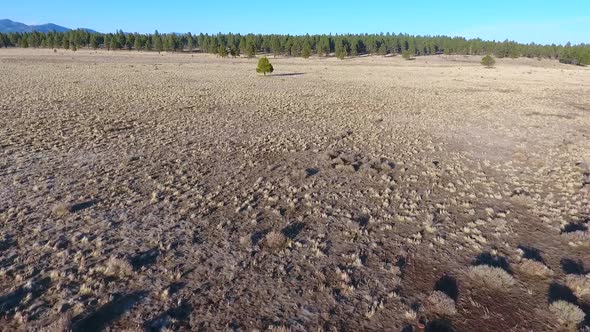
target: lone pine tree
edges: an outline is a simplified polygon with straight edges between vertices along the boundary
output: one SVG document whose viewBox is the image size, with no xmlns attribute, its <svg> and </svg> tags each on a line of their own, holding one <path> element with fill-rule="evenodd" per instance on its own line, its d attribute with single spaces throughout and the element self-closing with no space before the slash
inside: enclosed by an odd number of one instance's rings
<svg viewBox="0 0 590 332">
<path fill-rule="evenodd" d="M 485 66 L 486 68 L 490 68 L 494 66 L 495 62 L 494 58 L 490 55 L 489 54 L 485 56 L 484 56 L 481 61 L 481 64 Z"/>
<path fill-rule="evenodd" d="M 275 70 L 274 69 L 268 58 L 264 57 L 260 59 L 259 58 L 258 65 L 256 71 L 258 73 L 263 73 L 265 76 L 267 72 L 271 73 Z"/>
</svg>

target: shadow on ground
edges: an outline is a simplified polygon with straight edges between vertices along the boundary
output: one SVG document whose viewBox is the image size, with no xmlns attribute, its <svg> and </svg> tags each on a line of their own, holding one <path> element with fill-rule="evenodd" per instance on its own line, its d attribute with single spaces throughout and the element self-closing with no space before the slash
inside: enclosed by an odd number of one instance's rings
<svg viewBox="0 0 590 332">
<path fill-rule="evenodd" d="M 297 72 L 295 73 L 287 73 L 275 74 L 269 75 L 267 76 L 280 77 L 297 76 L 302 76 L 306 74 L 301 72 Z"/>
<path fill-rule="evenodd" d="M 95 311 L 86 315 L 82 314 L 74 318 L 72 328 L 72 332 L 85 332 L 102 331 L 111 323 L 115 321 L 136 304 L 144 297 L 146 296 L 147 292 L 141 291 L 125 295 L 120 295 L 110 302 L 102 306 Z"/>
</svg>

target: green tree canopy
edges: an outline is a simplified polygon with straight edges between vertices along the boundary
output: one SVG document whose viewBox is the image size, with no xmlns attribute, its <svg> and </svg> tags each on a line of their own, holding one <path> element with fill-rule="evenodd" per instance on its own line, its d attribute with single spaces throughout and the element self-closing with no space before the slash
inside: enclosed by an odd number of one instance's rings
<svg viewBox="0 0 590 332">
<path fill-rule="evenodd" d="M 311 46 L 309 42 L 307 41 L 305 41 L 301 52 L 301 56 L 306 59 L 310 57 L 311 55 Z"/>
<path fill-rule="evenodd" d="M 226 58 L 228 56 L 228 52 L 226 47 L 224 46 L 220 46 L 219 45 L 217 54 L 223 58 Z"/>
<path fill-rule="evenodd" d="M 265 76 L 266 74 L 267 73 L 271 73 L 275 70 L 274 69 L 268 58 L 264 57 L 263 57 L 259 59 L 257 69 L 256 67 L 256 72 L 259 73 L 263 73 Z"/>
<path fill-rule="evenodd" d="M 96 34 L 92 34 L 92 36 L 90 38 L 90 47 L 95 50 L 98 49 L 99 46 L 98 37 Z"/>
<path fill-rule="evenodd" d="M 519 57 L 559 59 L 562 63 L 582 65 L 590 65 L 590 44 L 542 45 L 533 43 L 523 44 L 508 40 L 502 41 L 487 41 L 479 39 L 468 39 L 461 37 L 435 36 L 417 36 L 405 34 L 380 34 L 302 35 L 296 36 L 275 34 L 271 35 L 253 34 L 244 35 L 236 34 L 205 34 L 193 35 L 189 33 L 183 35 L 154 33 L 146 35 L 125 33 L 119 30 L 114 33 L 90 33 L 84 30 L 71 30 L 64 32 L 41 32 L 7 33 L 0 35 L 0 47 L 4 47 L 91 48 L 103 47 L 107 49 L 133 48 L 154 49 L 159 52 L 165 50 L 172 51 L 198 48 L 201 52 L 218 53 L 220 46 L 237 49 L 243 54 L 252 57 L 261 52 L 272 52 L 275 56 L 286 55 L 309 57 L 314 51 L 320 56 L 328 56 L 333 53 L 340 58 L 347 55 L 354 56 L 365 54 L 383 54 L 387 53 L 402 54 L 407 50 L 409 57 L 436 54 L 492 55 L 497 58 L 510 57 Z"/>
<path fill-rule="evenodd" d="M 134 43 L 134 47 L 136 51 L 141 51 L 139 50 L 143 49 L 144 44 L 142 44 L 141 39 L 138 34 L 135 38 Z"/>
<path fill-rule="evenodd" d="M 494 66 L 495 62 L 495 60 L 492 56 L 488 54 L 489 55 L 484 56 L 481 61 L 481 64 L 485 66 L 486 68 L 490 68 Z"/>
</svg>

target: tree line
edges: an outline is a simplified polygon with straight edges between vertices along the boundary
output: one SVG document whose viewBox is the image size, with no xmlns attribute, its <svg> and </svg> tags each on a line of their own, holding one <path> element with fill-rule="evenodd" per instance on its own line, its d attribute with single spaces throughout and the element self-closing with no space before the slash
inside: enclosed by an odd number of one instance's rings
<svg viewBox="0 0 590 332">
<path fill-rule="evenodd" d="M 162 34 L 157 31 L 151 34 L 126 33 L 119 31 L 112 33 L 91 33 L 82 29 L 63 32 L 51 32 L 47 33 L 33 32 L 0 34 L 0 47 L 61 48 L 75 50 L 80 48 L 169 52 L 191 52 L 195 51 L 217 54 L 221 56 L 243 56 L 253 57 L 257 54 L 271 54 L 275 56 L 291 56 L 307 58 L 314 54 L 322 57 L 335 56 L 342 59 L 366 54 L 373 55 L 403 54 L 413 56 L 441 54 L 478 55 L 493 54 L 497 58 L 519 57 L 559 59 L 563 63 L 586 65 L 590 64 L 590 45 L 586 44 L 573 45 L 569 43 L 562 45 L 523 44 L 512 41 L 486 41 L 479 39 L 468 39 L 461 37 L 435 36 L 417 36 L 405 34 L 354 34 L 332 35 L 303 35 L 297 36 L 273 34 L 269 35 L 255 34 L 204 34 L 194 35 L 190 33 L 182 34 Z"/>
</svg>

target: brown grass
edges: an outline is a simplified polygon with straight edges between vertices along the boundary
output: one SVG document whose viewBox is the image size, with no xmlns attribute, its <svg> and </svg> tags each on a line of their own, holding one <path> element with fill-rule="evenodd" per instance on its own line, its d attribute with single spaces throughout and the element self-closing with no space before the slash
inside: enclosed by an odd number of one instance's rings
<svg viewBox="0 0 590 332">
<path fill-rule="evenodd" d="M 517 267 L 520 272 L 529 276 L 544 278 L 546 278 L 554 275 L 554 272 L 544 264 L 541 262 L 534 260 L 523 258 Z"/>
<path fill-rule="evenodd" d="M 110 276 L 117 276 L 123 278 L 133 275 L 133 268 L 130 263 L 126 260 L 114 257 L 111 257 L 107 262 L 104 272 L 105 275 Z"/>
<path fill-rule="evenodd" d="M 123 307 L 128 309 L 103 329 L 117 331 L 133 326 L 150 327 L 150 320 L 168 316 L 179 320 L 168 327 L 180 330 L 262 330 L 273 324 L 303 330 L 401 331 L 422 317 L 449 319 L 456 331 L 556 331 L 547 301 L 551 272 L 539 263 L 511 259 L 518 281 L 505 271 L 487 266 L 469 268 L 476 254 L 497 251 L 509 259 L 520 244 L 538 249 L 560 283 L 566 279 L 558 270 L 561 259 L 590 260 L 582 245 L 588 239 L 581 221 L 587 214 L 588 189 L 584 166 L 590 162 L 590 114 L 572 105 L 585 104 L 590 68 L 560 65 L 557 61 L 499 59 L 493 72 L 480 67 L 479 57 L 421 56 L 410 62 L 397 57 L 365 56 L 341 61 L 331 58 L 304 59 L 285 57 L 273 59 L 277 75 L 257 77 L 253 58 L 222 59 L 202 54 L 81 50 L 72 52 L 37 49 L 0 49 L 0 282 L 1 330 L 16 331 L 56 322 L 65 303 L 81 319 Z M 441 294 L 431 293 L 440 273 L 466 271 L 455 275 L 461 301 L 454 304 Z M 424 311 L 405 322 L 405 312 L 422 302 Z M 571 278 L 569 284 L 578 295 L 586 291 Z M 135 302 L 136 290 L 149 294 Z"/>
</svg>

